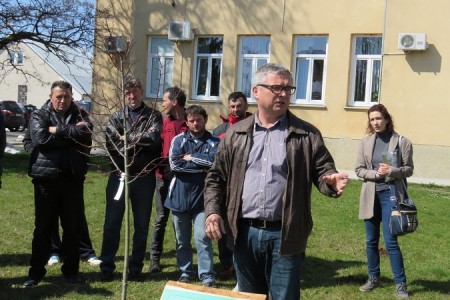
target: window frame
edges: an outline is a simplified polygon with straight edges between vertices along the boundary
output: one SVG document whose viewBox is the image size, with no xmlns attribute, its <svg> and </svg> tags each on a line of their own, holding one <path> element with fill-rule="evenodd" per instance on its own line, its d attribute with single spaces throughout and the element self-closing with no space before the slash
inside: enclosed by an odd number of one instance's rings
<svg viewBox="0 0 450 300">
<path fill-rule="evenodd" d="M 329 43 L 329 35 L 296 35 L 294 39 L 294 47 L 293 70 L 294 84 L 298 87 L 296 92 L 291 99 L 291 103 L 294 104 L 306 105 L 315 106 L 315 105 L 322 106 L 325 104 L 326 97 L 325 96 L 327 72 L 328 51 Z M 298 39 L 304 37 L 326 38 L 325 54 L 317 53 L 311 53 L 297 54 Z M 308 61 L 308 70 L 306 88 L 306 98 L 296 98 L 297 92 L 300 88 L 297 85 L 297 80 L 299 75 L 298 70 L 298 60 L 304 60 Z M 312 91 L 313 87 L 314 65 L 314 61 L 318 61 L 323 60 L 322 80 L 321 93 L 321 99 L 313 99 Z"/>
<path fill-rule="evenodd" d="M 351 63 L 350 82 L 350 87 L 348 105 L 352 107 L 369 107 L 375 104 L 379 103 L 379 97 L 375 103 L 375 101 L 371 101 L 372 97 L 373 76 L 374 64 L 376 61 L 380 61 L 380 68 L 378 78 L 381 79 L 383 53 L 382 55 L 383 48 L 380 48 L 380 54 L 355 54 L 356 48 L 357 38 L 376 37 L 383 39 L 383 36 L 380 34 L 374 34 L 372 35 L 354 35 L 352 39 Z M 365 80 L 366 80 L 365 93 L 364 101 L 355 101 L 355 90 L 357 70 L 357 65 L 358 61 L 367 61 L 367 66 Z M 380 81 L 378 83 L 379 89 L 381 88 Z"/>
<path fill-rule="evenodd" d="M 149 98 L 162 99 L 165 88 L 173 85 L 173 77 L 174 73 L 172 67 L 172 75 L 171 73 L 172 82 L 166 83 L 166 78 L 168 77 L 166 71 L 163 72 L 164 76 L 163 84 L 159 86 L 157 94 L 152 93 L 152 87 L 153 63 L 153 59 L 159 59 L 160 63 L 157 70 L 161 70 L 160 66 L 166 66 L 166 60 L 171 59 L 175 67 L 175 43 L 169 40 L 164 36 L 151 36 L 148 41 L 147 65 L 146 88 L 145 93 L 145 97 Z M 157 39 L 170 41 L 172 44 L 172 53 L 152 53 L 152 42 Z"/>
<path fill-rule="evenodd" d="M 9 64 L 12 65 L 23 65 L 24 63 L 25 58 L 24 51 L 22 50 L 8 50 L 9 58 Z"/>
<path fill-rule="evenodd" d="M 254 75 L 258 67 L 258 61 L 262 59 L 266 59 L 266 63 L 270 63 L 270 58 L 271 36 L 269 35 L 257 35 L 253 36 L 240 36 L 239 39 L 238 65 L 238 77 L 237 75 L 238 80 L 236 86 L 237 90 L 243 92 L 247 97 L 247 102 L 256 102 L 252 90 L 252 85 L 251 83 Z M 268 54 L 242 54 L 243 40 L 247 38 L 268 38 Z M 243 82 L 244 60 L 251 60 L 252 62 L 250 78 L 250 93 L 251 94 L 247 95 L 243 88 Z"/>
<path fill-rule="evenodd" d="M 191 88 L 192 92 L 192 99 L 197 100 L 205 100 L 220 101 L 222 76 L 223 74 L 223 49 L 224 39 L 223 35 L 210 35 L 208 36 L 202 36 L 196 37 L 195 41 L 194 50 L 194 58 L 192 68 L 193 79 Z M 222 53 L 198 53 L 198 44 L 200 39 L 204 39 L 207 38 L 222 38 Z M 197 86 L 199 82 L 199 77 L 198 79 L 199 72 L 197 64 L 200 59 L 205 59 L 206 58 L 208 63 L 207 72 L 205 95 L 201 95 L 197 94 Z M 215 59 L 220 59 L 220 66 L 219 87 L 218 96 L 211 96 L 211 92 L 212 62 Z"/>
</svg>

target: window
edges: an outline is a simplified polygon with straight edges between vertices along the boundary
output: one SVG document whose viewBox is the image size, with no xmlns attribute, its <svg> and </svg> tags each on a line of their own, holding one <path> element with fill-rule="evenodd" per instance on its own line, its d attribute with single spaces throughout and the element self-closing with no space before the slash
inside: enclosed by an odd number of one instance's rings
<svg viewBox="0 0 450 300">
<path fill-rule="evenodd" d="M 382 36 L 358 36 L 353 39 L 352 77 L 351 86 L 350 92 L 351 91 L 350 105 L 355 106 L 368 106 L 378 102 L 378 98 L 380 85 L 381 63 L 382 55 L 381 57 Z"/>
<path fill-rule="evenodd" d="M 254 37 L 242 37 L 240 40 L 239 61 L 239 65 L 238 80 L 237 89 L 245 94 L 249 99 L 253 98 L 251 88 L 252 78 L 258 67 L 269 62 L 270 46 L 270 37 L 262 36 L 256 36 Z"/>
<path fill-rule="evenodd" d="M 220 89 L 223 49 L 223 37 L 202 37 L 197 39 L 195 55 L 194 70 L 194 77 L 193 98 L 201 100 L 220 100 Z"/>
<path fill-rule="evenodd" d="M 19 103 L 27 104 L 27 85 L 18 85 L 18 98 L 17 98 Z"/>
<path fill-rule="evenodd" d="M 9 51 L 9 58 L 10 64 L 15 65 L 22 65 L 24 61 L 24 54 L 22 50 L 18 50 L 16 51 Z"/>
<path fill-rule="evenodd" d="M 328 37 L 324 36 L 301 36 L 296 38 L 295 53 L 295 84 L 297 88 L 295 96 L 295 102 L 301 104 L 323 104 L 324 102 L 325 78 Z"/>
<path fill-rule="evenodd" d="M 148 64 L 146 84 L 146 97 L 158 98 L 162 98 L 165 89 L 173 85 L 174 48 L 174 43 L 166 38 L 158 37 L 154 37 L 149 40 Z"/>
</svg>

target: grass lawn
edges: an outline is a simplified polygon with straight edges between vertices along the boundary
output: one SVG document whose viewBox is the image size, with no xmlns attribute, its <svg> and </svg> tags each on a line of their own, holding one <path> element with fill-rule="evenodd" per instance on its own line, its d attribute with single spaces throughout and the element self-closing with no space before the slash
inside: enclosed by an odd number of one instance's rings
<svg viewBox="0 0 450 300">
<path fill-rule="evenodd" d="M 388 256 L 383 254 L 381 261 L 382 275 L 382 287 L 370 293 L 360 293 L 357 288 L 366 281 L 365 237 L 363 221 L 358 220 L 358 206 L 361 183 L 353 180 L 343 196 L 338 199 L 326 198 L 315 191 L 313 195 L 313 210 L 314 228 L 310 237 L 305 261 L 302 270 L 302 299 L 394 299 L 394 289 Z M 26 174 L 28 158 L 26 155 L 5 155 L 4 162 L 3 187 L 0 191 L 0 219 L 2 223 L 0 230 L 0 299 L 119 299 L 121 295 L 121 276 L 117 274 L 117 280 L 106 283 L 99 281 L 99 268 L 81 262 L 80 271 L 86 284 L 75 288 L 67 285 L 60 272 L 60 265 L 47 266 L 47 274 L 43 281 L 35 288 L 25 289 L 20 286 L 26 278 L 30 256 L 34 217 L 33 187 L 30 179 Z M 400 243 L 403 253 L 410 294 L 413 299 L 450 299 L 450 259 L 449 255 L 450 235 L 448 210 L 450 206 L 450 187 L 411 184 L 409 191 L 411 197 L 415 200 L 419 210 L 419 228 L 417 232 L 400 238 Z M 145 274 L 144 282 L 129 282 L 128 287 L 128 299 L 159 299 L 168 280 L 177 280 L 179 276 L 176 266 L 174 246 L 175 242 L 173 230 L 168 226 L 165 243 L 165 252 L 162 262 L 164 268 L 163 273 L 156 275 Z M 98 171 L 104 168 L 95 167 L 88 173 L 85 185 L 85 197 L 86 213 L 93 245 L 98 255 L 100 254 L 105 203 L 104 192 L 108 174 Z M 222 280 L 218 278 L 218 287 L 231 290 L 236 283 L 232 280 Z M 118 271 L 122 271 L 123 248 L 120 248 L 117 259 Z M 147 254 L 143 271 L 148 272 L 149 262 Z M 215 243 L 215 259 L 218 270 L 217 246 Z"/>
</svg>

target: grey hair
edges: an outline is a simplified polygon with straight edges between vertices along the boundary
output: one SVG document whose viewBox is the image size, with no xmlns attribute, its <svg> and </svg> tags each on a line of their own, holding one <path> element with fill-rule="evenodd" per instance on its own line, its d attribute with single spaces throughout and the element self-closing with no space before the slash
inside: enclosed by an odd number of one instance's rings
<svg viewBox="0 0 450 300">
<path fill-rule="evenodd" d="M 259 67 L 255 73 L 253 77 L 252 84 L 252 86 L 256 86 L 256 85 L 265 83 L 267 75 L 271 74 L 275 74 L 289 77 L 293 82 L 292 72 L 280 64 L 268 63 Z"/>
</svg>

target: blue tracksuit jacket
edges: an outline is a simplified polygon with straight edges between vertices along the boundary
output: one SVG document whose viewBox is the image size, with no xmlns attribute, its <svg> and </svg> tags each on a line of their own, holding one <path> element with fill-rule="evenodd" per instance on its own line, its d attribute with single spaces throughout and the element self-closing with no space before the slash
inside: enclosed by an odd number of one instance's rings
<svg viewBox="0 0 450 300">
<path fill-rule="evenodd" d="M 178 135 L 173 138 L 169 152 L 169 160 L 171 169 L 175 175 L 170 184 L 168 196 L 165 202 L 165 206 L 173 211 L 190 213 L 195 214 L 204 210 L 204 203 L 203 192 L 206 173 L 212 165 L 220 139 L 212 135 L 210 132 L 206 131 L 202 137 L 198 138 L 193 137 L 188 130 Z M 182 158 L 186 154 L 191 154 L 191 160 L 187 161 Z"/>
</svg>

